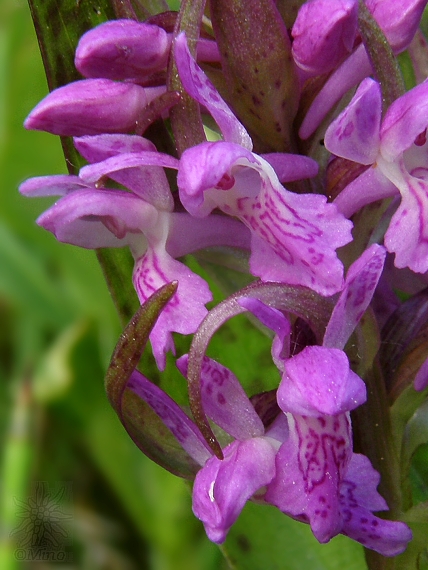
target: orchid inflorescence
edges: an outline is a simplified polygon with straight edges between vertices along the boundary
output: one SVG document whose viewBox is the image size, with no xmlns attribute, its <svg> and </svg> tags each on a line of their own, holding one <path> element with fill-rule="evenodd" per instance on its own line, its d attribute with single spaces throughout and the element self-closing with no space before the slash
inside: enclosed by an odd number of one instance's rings
<svg viewBox="0 0 428 570">
<path fill-rule="evenodd" d="M 212 1 L 207 15 L 189 23 L 184 1 L 180 14 L 158 14 L 155 20 L 120 19 L 106 22 L 84 34 L 76 49 L 75 66 L 84 78 L 55 89 L 29 114 L 24 126 L 73 138 L 74 146 L 87 163 L 76 173 L 28 179 L 19 190 L 26 196 L 61 196 L 37 221 L 60 241 L 91 249 L 129 247 L 134 259 L 133 284 L 142 307 L 118 345 L 106 380 L 110 400 L 130 435 L 148 455 L 178 475 L 193 480 L 193 509 L 212 541 L 221 544 L 248 500 L 273 505 L 290 517 L 308 524 L 322 544 L 341 532 L 386 557 L 402 554 L 413 537 L 403 513 L 411 507 L 394 484 L 385 498 L 377 491 L 383 468 L 372 446 L 363 445 L 378 416 L 370 416 L 377 397 L 388 415 L 405 392 L 409 421 L 428 393 L 428 346 L 425 338 L 426 276 L 428 269 L 428 169 L 427 138 L 428 79 L 424 81 L 423 67 L 428 51 L 419 27 L 426 0 L 308 0 L 293 12 L 286 3 L 270 0 Z M 276 390 L 248 396 L 231 370 L 205 355 L 209 340 L 222 324 L 241 312 L 251 316 L 272 338 L 272 358 L 281 379 Z M 143 344 L 137 345 L 131 359 L 123 340 L 136 337 L 149 338 L 158 369 L 164 371 L 168 352 L 176 353 L 173 334 L 194 335 L 190 353 L 177 358 L 176 366 L 188 380 L 191 416 L 136 369 Z M 185 264 L 189 254 L 215 250 L 220 283 L 223 260 L 236 260 L 235 270 L 248 273 L 248 286 L 233 292 L 209 312 L 206 306 L 213 298 L 208 282 Z M 181 446 L 172 460 L 146 449 L 134 406 L 156 414 Z M 395 55 L 409 49 L 417 85 L 406 92 Z M 396 466 L 400 464 L 401 441 L 392 440 L 389 415 L 382 429 Z M 391 520 L 372 514 L 390 509 Z M 159 132 L 163 138 L 162 151 L 158 150 Z"/>
</svg>

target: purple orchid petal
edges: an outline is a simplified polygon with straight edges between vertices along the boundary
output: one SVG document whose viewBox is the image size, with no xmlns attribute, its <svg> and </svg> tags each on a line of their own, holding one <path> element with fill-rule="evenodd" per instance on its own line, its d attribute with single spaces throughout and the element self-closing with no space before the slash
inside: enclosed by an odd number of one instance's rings
<svg viewBox="0 0 428 570">
<path fill-rule="evenodd" d="M 275 364 L 280 371 L 284 372 L 284 360 L 289 356 L 290 348 L 290 340 L 291 326 L 289 321 L 282 312 L 272 307 L 269 307 L 259 300 L 251 297 L 245 297 L 238 300 L 238 303 L 252 313 L 261 323 L 275 332 L 275 337 L 272 344 L 272 357 Z"/>
<path fill-rule="evenodd" d="M 361 378 L 350 369 L 348 358 L 342 350 L 317 346 L 308 346 L 299 353 L 285 362 L 285 372 L 278 389 L 277 396 L 278 404 L 283 411 L 301 415 L 317 417 L 321 414 L 336 415 L 354 409 L 366 401 L 366 390 L 365 385 Z"/>
<path fill-rule="evenodd" d="M 384 510 L 388 508 L 385 501 L 376 491 L 380 478 L 379 474 L 375 471 L 366 457 L 358 454 L 353 454 L 345 477 L 341 484 L 340 493 L 340 506 L 343 518 L 343 526 L 342 533 L 359 542 L 364 546 L 378 552 L 384 556 L 396 556 L 404 551 L 412 538 L 412 533 L 405 523 L 380 519 L 372 514 L 372 511 Z"/>
<path fill-rule="evenodd" d="M 331 124 L 325 134 L 324 142 L 327 149 L 334 154 L 361 164 L 370 165 L 374 163 L 378 154 L 380 139 L 379 135 L 381 116 L 381 96 L 380 85 L 372 79 L 365 79 L 361 84 L 351 102 L 339 116 Z"/>
<path fill-rule="evenodd" d="M 314 75 L 320 75 L 328 72 L 337 66 L 343 58 L 351 52 L 357 32 L 358 1 L 354 0 L 342 0 L 334 2 L 330 0 L 314 0 L 302 4 L 292 29 L 293 42 L 292 47 L 293 57 L 300 68 Z"/>
<path fill-rule="evenodd" d="M 129 132 L 134 130 L 140 114 L 149 101 L 146 89 L 130 83 L 120 83 L 105 79 L 87 79 L 68 84 L 53 91 L 34 108 L 23 125 L 28 129 L 47 131 L 54 134 L 68 136 L 77 136 L 104 133 Z"/>
<path fill-rule="evenodd" d="M 137 135 L 106 134 L 108 135 L 88 136 L 74 139 L 74 143 L 78 151 L 91 163 L 102 163 L 107 167 L 106 174 L 115 181 L 129 189 L 159 209 L 173 211 L 173 199 L 165 173 L 162 166 L 175 164 L 175 159 L 161 153 L 157 153 L 156 148 L 152 142 Z M 148 163 L 141 161 L 140 165 L 134 167 L 130 166 L 123 170 L 115 170 L 122 157 L 130 154 L 149 157 Z M 90 176 L 90 171 L 86 171 L 86 176 Z M 161 166 L 156 166 L 156 162 L 160 162 Z M 158 154 L 157 159 L 153 154 Z M 113 157 L 118 157 L 116 162 Z M 110 158 L 110 162 L 105 163 Z M 102 168 L 102 164 L 98 168 Z"/>
<path fill-rule="evenodd" d="M 259 155 L 271 165 L 281 183 L 285 183 L 314 177 L 318 174 L 319 167 L 317 162 L 310 158 L 305 156 L 285 153 L 270 153 Z"/>
<path fill-rule="evenodd" d="M 365 0 L 367 7 L 380 26 L 393 50 L 396 55 L 407 48 L 413 38 L 420 23 L 423 11 L 427 3 L 427 0 L 396 0 L 392 3 L 388 0 Z"/>
<path fill-rule="evenodd" d="M 116 80 L 124 80 L 128 79 L 136 81 L 143 80 L 153 72 L 166 67 L 171 41 L 169 35 L 161 28 L 157 26 L 130 20 L 123 19 L 106 22 L 87 32 L 80 38 L 75 55 L 75 66 L 84 77 L 91 78 L 104 78 Z"/>
<path fill-rule="evenodd" d="M 264 427 L 262 422 L 237 378 L 230 370 L 214 360 L 204 357 L 201 373 L 201 395 L 205 412 L 215 423 L 236 439 L 243 440 L 264 435 Z M 184 355 L 175 362 L 178 368 L 186 378 L 187 374 L 188 355 Z"/>
<path fill-rule="evenodd" d="M 132 374 L 126 387 L 131 390 L 149 405 L 161 419 L 165 425 L 171 432 L 186 452 L 198 463 L 203 466 L 212 454 L 203 437 L 194 423 L 172 399 L 156 385 L 151 382 L 136 370 Z"/>
<path fill-rule="evenodd" d="M 379 168 L 368 168 L 366 171 L 346 186 L 333 202 L 341 213 L 348 218 L 364 206 L 373 202 L 396 195 L 398 191 L 397 187 L 381 172 Z"/>
<path fill-rule="evenodd" d="M 272 167 L 263 159 L 241 147 L 230 142 L 202 143 L 185 151 L 181 158 L 178 176 L 178 184 L 182 203 L 192 215 L 204 216 L 216 207 L 242 220 L 252 232 L 252 253 L 250 264 L 252 273 L 268 281 L 281 281 L 291 284 L 305 285 L 324 295 L 331 295 L 342 287 L 343 269 L 335 250 L 351 240 L 351 223 L 342 216 L 333 205 L 326 203 L 326 198 L 320 195 L 300 195 L 289 192 L 282 187 Z"/>
<path fill-rule="evenodd" d="M 23 195 L 27 197 L 58 196 L 64 196 L 77 190 L 93 188 L 77 176 L 67 175 L 52 175 L 50 176 L 45 176 L 30 178 L 20 185 L 19 192 Z"/>
<path fill-rule="evenodd" d="M 414 389 L 417 391 L 423 391 L 427 386 L 428 388 L 428 358 L 427 358 L 419 369 L 415 377 L 414 384 Z"/>
<path fill-rule="evenodd" d="M 207 313 L 205 304 L 212 300 L 212 295 L 206 282 L 183 264 L 175 260 L 166 252 L 161 242 L 154 247 L 149 247 L 144 255 L 136 260 L 133 277 L 134 285 L 141 303 L 147 300 L 151 294 L 165 284 L 175 280 L 179 281 L 177 292 L 160 315 L 150 335 L 153 352 L 159 369 L 164 370 L 166 363 L 166 352 L 170 350 L 174 352 L 174 344 L 171 332 L 177 332 L 185 335 L 194 333 Z M 156 240 L 160 241 L 162 220 L 159 216 L 159 221 L 155 231 Z M 169 230 L 165 229 L 165 235 Z"/>
<path fill-rule="evenodd" d="M 395 266 L 399 268 L 408 267 L 416 273 L 425 273 L 428 269 L 428 228 L 427 224 L 428 216 L 428 182 L 424 180 L 410 176 L 401 164 L 402 179 L 399 187 L 402 199 L 400 205 L 392 218 L 388 229 L 385 235 L 385 245 L 389 252 L 395 252 Z"/>
<path fill-rule="evenodd" d="M 352 264 L 347 273 L 344 287 L 334 308 L 324 336 L 323 346 L 344 349 L 346 343 L 370 303 L 382 272 L 386 255 L 386 249 L 374 243 Z"/>
<path fill-rule="evenodd" d="M 252 149 L 252 141 L 244 127 L 238 120 L 226 104 L 200 67 L 196 64 L 189 51 L 187 46 L 187 42 L 184 32 L 176 37 L 174 52 L 179 75 L 185 89 L 189 94 L 193 98 L 206 108 L 213 117 L 220 129 L 226 141 L 236 143 L 250 150 Z"/>
<path fill-rule="evenodd" d="M 234 441 L 224 449 L 224 459 L 220 460 L 216 457 L 211 457 L 196 476 L 193 491 L 193 511 L 196 517 L 202 521 L 209 539 L 216 543 L 223 543 L 228 531 L 239 515 L 247 500 L 251 498 L 253 494 L 266 485 L 273 479 L 275 472 L 275 460 L 276 448 L 269 439 L 258 437 L 241 442 Z"/>
<path fill-rule="evenodd" d="M 304 417 L 287 414 L 289 425 L 289 436 L 280 449 L 276 457 L 276 475 L 266 492 L 265 500 L 276 506 L 285 513 L 304 522 L 308 522 L 316 538 L 322 543 L 327 542 L 341 530 L 342 524 L 339 500 L 339 485 L 348 465 L 352 452 L 350 420 L 348 414 L 342 414 L 335 416 Z"/>
<path fill-rule="evenodd" d="M 415 87 L 393 102 L 386 112 L 380 131 L 381 141 L 381 154 L 388 162 L 392 162 L 403 152 L 411 147 L 418 136 L 426 130 L 428 123 L 427 115 L 428 111 L 428 79 L 421 84 Z"/>
<path fill-rule="evenodd" d="M 131 194 L 119 191 L 91 189 L 92 190 L 78 190 L 62 198 L 38 218 L 37 223 L 55 235 L 59 241 L 91 249 L 103 247 L 121 247 L 130 243 L 126 233 L 140 233 L 144 230 L 149 230 L 155 226 L 158 216 L 157 209 Z"/>
</svg>

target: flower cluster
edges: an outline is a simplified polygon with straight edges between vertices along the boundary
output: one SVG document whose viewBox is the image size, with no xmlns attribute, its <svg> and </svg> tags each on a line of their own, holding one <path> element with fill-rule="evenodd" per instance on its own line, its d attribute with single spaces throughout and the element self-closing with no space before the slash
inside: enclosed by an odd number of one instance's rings
<svg viewBox="0 0 428 570">
<path fill-rule="evenodd" d="M 87 163 L 75 174 L 33 178 L 20 185 L 25 196 L 59 195 L 58 201 L 38 218 L 38 223 L 64 242 L 87 248 L 129 247 L 135 261 L 132 279 L 141 305 L 168 283 L 177 281 L 177 290 L 159 314 L 149 337 L 159 371 L 165 369 L 167 352 L 175 352 L 173 333 L 196 334 L 190 353 L 177 359 L 178 370 L 188 378 L 194 422 L 178 405 L 139 372 L 134 370 L 125 386 L 160 416 L 194 466 L 193 508 L 212 542 L 222 542 L 248 499 L 269 503 L 295 519 L 309 524 L 320 543 L 342 533 L 387 557 L 402 553 L 413 535 L 404 522 L 382 519 L 372 513 L 390 508 L 377 489 L 380 477 L 365 454 L 354 452 L 351 412 L 368 400 L 364 376 L 375 358 L 358 367 L 353 350 L 363 336 L 369 345 L 384 324 L 393 322 L 405 299 L 425 288 L 424 275 L 428 270 L 427 125 L 428 81 L 396 96 L 401 84 L 397 78 L 392 96 L 378 79 L 378 69 L 409 47 L 417 32 L 426 0 L 310 0 L 303 3 L 292 22 L 284 22 L 273 0 L 250 1 L 244 26 L 239 8 L 221 17 L 226 1 L 211 2 L 212 27 L 198 38 L 187 36 L 181 13 L 172 31 L 158 15 L 157 24 L 124 19 L 107 22 L 83 35 L 76 49 L 75 66 L 85 79 L 57 88 L 31 112 L 24 126 L 72 137 L 76 149 Z M 203 355 L 210 338 L 222 323 L 241 312 L 251 313 L 272 335 L 272 357 L 281 377 L 276 393 L 259 393 L 249 399 L 232 371 Z M 212 247 L 240 263 L 254 281 L 209 312 L 205 306 L 213 299 L 208 282 L 186 265 L 184 256 Z M 422 350 L 409 383 L 420 391 L 427 389 L 427 355 Z M 223 431 L 222 445 L 208 437 L 207 417 Z M 417 342 L 420 326 L 399 353 L 404 360 L 409 341 Z M 362 322 L 369 311 L 372 330 L 365 334 Z M 389 52 L 376 54 L 377 42 L 389 45 Z M 374 215 L 365 208 L 373 203 L 379 206 Z M 189 133 L 182 131 L 183 118 L 188 120 Z M 201 137 L 191 140 L 195 124 Z"/>
</svg>

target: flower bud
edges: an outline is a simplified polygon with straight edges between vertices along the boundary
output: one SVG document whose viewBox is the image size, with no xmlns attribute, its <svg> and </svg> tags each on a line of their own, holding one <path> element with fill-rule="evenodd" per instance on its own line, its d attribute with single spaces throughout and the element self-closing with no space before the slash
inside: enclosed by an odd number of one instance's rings
<svg viewBox="0 0 428 570">
<path fill-rule="evenodd" d="M 343 0 L 339 2 L 331 2 L 331 0 L 314 0 L 304 4 L 300 9 L 292 31 L 293 40 L 292 51 L 296 64 L 303 70 L 316 75 L 326 73 L 335 67 L 352 50 L 357 28 L 358 2 L 354 0 Z"/>
<path fill-rule="evenodd" d="M 163 29 L 157 26 L 124 19 L 106 22 L 84 34 L 80 40 L 76 50 L 75 61 L 75 66 L 84 77 L 91 78 L 101 77 L 110 79 L 121 80 L 129 79 L 136 81 L 142 80 L 152 73 L 161 70 L 166 66 L 171 42 L 170 37 Z"/>
<path fill-rule="evenodd" d="M 130 132 L 134 130 L 139 116 L 149 100 L 146 89 L 131 83 L 120 83 L 105 79 L 89 79 L 71 83 L 55 90 L 39 103 L 26 119 L 24 125 L 27 129 L 40 130 L 63 136 L 77 136 L 108 133 Z"/>
</svg>

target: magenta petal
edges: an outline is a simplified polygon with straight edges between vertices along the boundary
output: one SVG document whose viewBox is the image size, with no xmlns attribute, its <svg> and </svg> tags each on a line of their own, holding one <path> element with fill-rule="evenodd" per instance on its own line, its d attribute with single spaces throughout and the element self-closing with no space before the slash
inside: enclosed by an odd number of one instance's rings
<svg viewBox="0 0 428 570">
<path fill-rule="evenodd" d="M 58 196 L 64 196 L 77 190 L 92 188 L 77 176 L 67 175 L 51 175 L 31 178 L 22 183 L 19 188 L 19 192 L 23 195 L 27 197 Z"/>
<path fill-rule="evenodd" d="M 412 533 L 405 523 L 380 519 L 372 514 L 372 511 L 385 510 L 387 506 L 384 500 L 378 493 L 376 489 L 380 479 L 379 474 L 375 471 L 366 457 L 358 454 L 353 454 L 345 477 L 341 484 L 340 495 L 340 503 L 343 519 L 343 526 L 342 533 L 359 542 L 364 546 L 378 552 L 384 556 L 395 556 L 403 552 L 412 538 Z"/>
<path fill-rule="evenodd" d="M 92 249 L 103 247 L 120 247 L 129 244 L 128 233 L 141 233 L 149 230 L 156 225 L 158 214 L 156 209 L 130 193 L 119 191 L 90 189 L 92 190 L 78 190 L 62 198 L 38 218 L 37 223 L 55 235 L 59 241 Z"/>
<path fill-rule="evenodd" d="M 202 70 L 196 63 L 189 52 L 187 45 L 187 41 L 184 32 L 175 39 L 175 57 L 179 75 L 185 89 L 189 94 L 193 98 L 207 109 L 217 123 L 226 141 L 236 143 L 250 150 L 252 149 L 252 141 L 244 127 L 238 120 L 221 97 L 218 92 Z"/>
<path fill-rule="evenodd" d="M 276 458 L 276 476 L 269 486 L 265 497 L 266 501 L 273 504 L 285 513 L 310 524 L 315 537 L 321 542 L 326 542 L 341 531 L 342 523 L 339 501 L 339 485 L 348 465 L 352 451 L 351 444 L 350 422 L 346 413 L 333 417 L 323 416 L 310 418 L 288 415 L 290 435 L 281 447 Z"/>
<path fill-rule="evenodd" d="M 383 269 L 386 253 L 385 248 L 374 243 L 352 264 L 347 273 L 344 287 L 334 308 L 324 336 L 323 346 L 344 349 L 346 343 L 370 303 Z"/>
<path fill-rule="evenodd" d="M 249 399 L 237 378 L 230 370 L 214 360 L 204 357 L 201 373 L 201 390 L 203 406 L 207 416 L 234 438 L 242 440 L 264 435 L 263 423 L 255 411 Z M 183 375 L 187 375 L 188 354 L 175 361 L 177 366 Z"/>
<path fill-rule="evenodd" d="M 174 158 L 157 152 L 153 143 L 139 136 L 134 135 L 108 134 L 107 135 L 89 136 L 74 139 L 74 143 L 79 152 L 91 163 L 103 163 L 104 167 L 100 164 L 91 175 L 91 170 L 85 171 L 83 175 L 92 179 L 100 175 L 99 169 L 106 168 L 105 175 L 128 188 L 159 209 L 171 211 L 173 207 L 173 199 L 165 173 L 162 166 L 166 165 L 177 165 Z M 126 169 L 120 169 L 121 158 L 130 154 L 137 154 L 141 157 L 146 156 L 146 160 L 140 160 L 138 166 L 128 166 L 124 158 Z M 108 162 L 103 162 L 109 159 L 113 159 Z M 112 157 L 117 157 L 116 162 Z M 160 162 L 161 166 L 157 166 Z"/>
<path fill-rule="evenodd" d="M 326 73 L 335 67 L 352 50 L 357 28 L 358 1 L 354 0 L 344 0 L 333 2 L 329 0 L 314 0 L 302 4 L 292 29 L 292 35 L 294 39 L 292 46 L 293 56 L 298 66 L 309 73 L 319 75 Z"/>
<path fill-rule="evenodd" d="M 293 181 L 300 180 L 307 178 L 312 178 L 318 174 L 319 167 L 316 161 L 306 156 L 284 153 L 270 153 L 259 155 L 272 166 L 280 182 L 285 183 Z"/>
<path fill-rule="evenodd" d="M 400 205 L 392 218 L 384 240 L 387 250 L 396 254 L 394 263 L 396 267 L 401 268 L 408 267 L 416 273 L 425 273 L 428 269 L 428 182 L 424 180 L 410 176 L 402 169 L 403 178 L 400 187 L 400 191 L 402 198 Z"/>
<path fill-rule="evenodd" d="M 145 79 L 149 74 L 166 66 L 170 47 L 170 38 L 165 31 L 157 26 L 130 20 L 123 19 L 106 22 L 87 32 L 80 38 L 75 55 L 75 66 L 84 77 L 91 78 L 101 77 L 116 80 L 123 80 L 128 79 L 136 81 Z"/>
<path fill-rule="evenodd" d="M 301 415 L 317 417 L 321 414 L 336 415 L 354 409 L 366 401 L 366 390 L 365 385 L 361 378 L 350 369 L 348 358 L 342 350 L 317 346 L 308 346 L 285 363 L 285 372 L 278 389 L 277 396 L 278 404 L 283 411 Z"/>
<path fill-rule="evenodd" d="M 220 460 L 216 457 L 211 457 L 196 476 L 193 491 L 193 511 L 196 517 L 202 521 L 209 539 L 216 543 L 223 543 L 228 531 L 238 517 L 247 500 L 255 493 L 271 481 L 275 473 L 275 460 L 276 448 L 265 438 L 254 438 L 244 441 L 235 441 L 224 449 L 224 459 Z"/>
<path fill-rule="evenodd" d="M 144 377 L 139 371 L 135 370 L 132 374 L 128 383 L 127 387 L 135 393 L 151 407 L 158 415 L 166 426 L 172 433 L 183 448 L 196 462 L 202 465 L 212 456 L 210 449 L 196 426 L 177 404 L 164 392 L 157 386 Z"/>
<path fill-rule="evenodd" d="M 379 84 L 371 79 L 364 79 L 350 103 L 340 115 L 331 124 L 325 134 L 324 142 L 327 149 L 336 155 L 361 164 L 370 165 L 374 163 L 378 154 L 380 137 L 379 136 L 381 116 L 381 94 Z"/>
<path fill-rule="evenodd" d="M 415 87 L 393 102 L 388 109 L 384 118 L 381 129 L 381 151 L 382 155 L 387 161 L 391 162 L 397 158 L 401 153 L 412 146 L 417 136 L 427 128 L 428 122 L 427 116 L 428 110 L 428 80 L 425 80 L 423 83 Z"/>
<path fill-rule="evenodd" d="M 178 280 L 178 288 L 176 293 L 160 315 L 150 335 L 154 355 L 159 369 L 164 370 L 166 363 L 166 352 L 175 349 L 171 332 L 186 334 L 194 333 L 207 313 L 205 304 L 212 300 L 212 295 L 206 282 L 183 264 L 175 260 L 165 251 L 161 243 L 155 247 L 149 247 L 144 255 L 136 260 L 133 277 L 134 285 L 141 303 L 147 300 L 151 294 L 165 284 L 175 280 Z M 161 228 L 157 228 L 156 233 L 161 232 Z"/>
<path fill-rule="evenodd" d="M 134 130 L 139 116 L 149 100 L 143 87 L 129 83 L 122 83 L 111 81 L 107 79 L 87 79 L 68 84 L 53 91 L 39 103 L 26 119 L 24 125 L 27 129 L 42 130 L 58 135 L 71 136 L 77 136 L 103 133 L 128 132 Z"/>
</svg>

